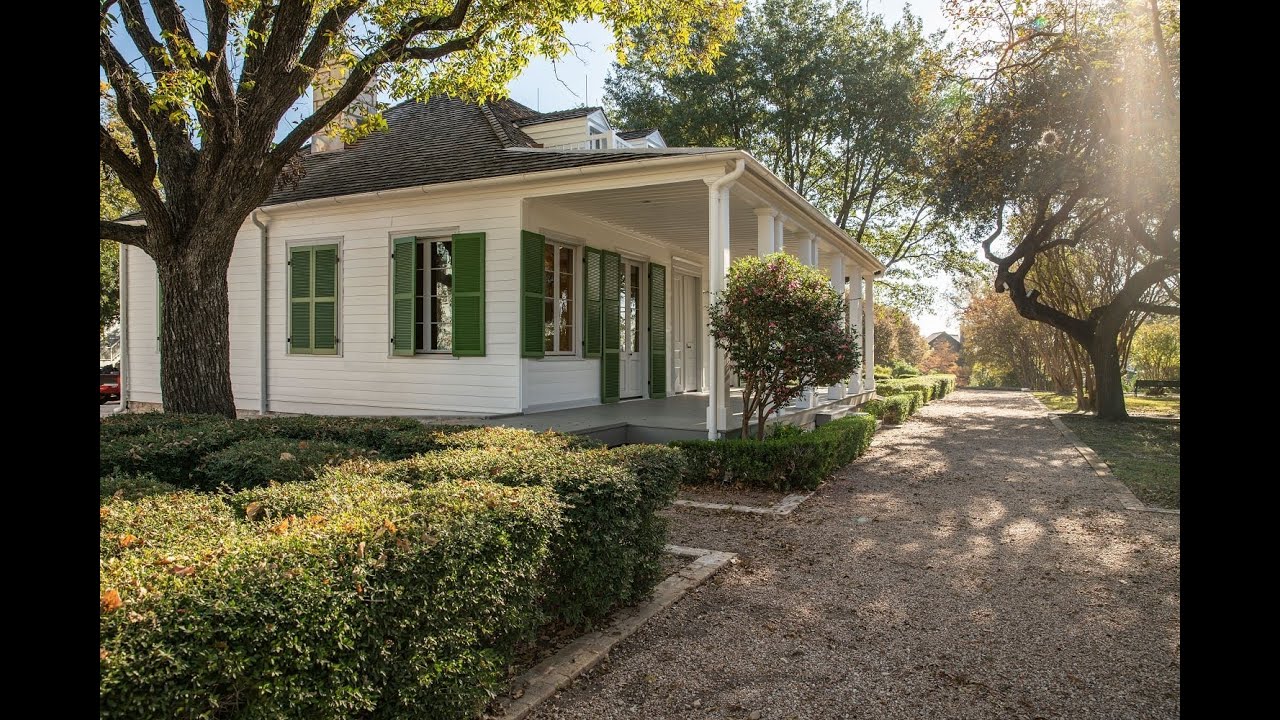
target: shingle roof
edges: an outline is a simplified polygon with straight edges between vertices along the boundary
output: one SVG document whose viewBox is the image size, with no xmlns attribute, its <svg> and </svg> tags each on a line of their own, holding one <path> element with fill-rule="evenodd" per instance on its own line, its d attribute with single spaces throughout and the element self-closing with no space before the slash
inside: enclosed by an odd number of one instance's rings
<svg viewBox="0 0 1280 720">
<path fill-rule="evenodd" d="M 484 108 L 447 97 L 435 97 L 426 103 L 406 102 L 386 110 L 387 130 L 368 135 L 343 150 L 299 156 L 303 171 L 297 184 L 278 187 L 262 206 L 399 188 L 635 160 L 654 156 L 625 151 L 580 153 L 566 152 L 531 152 L 506 149 L 537 145 L 517 127 L 520 118 L 535 112 L 513 101 L 499 101 Z M 593 107 L 564 112 L 587 113 Z M 554 112 L 538 118 L 564 115 Z"/>
<path fill-rule="evenodd" d="M 943 331 L 939 331 L 931 334 L 926 337 L 926 344 L 932 344 L 935 340 L 942 336 L 946 336 L 954 342 L 958 344 L 960 343 L 959 339 L 947 332 Z"/>
<path fill-rule="evenodd" d="M 516 125 L 520 126 L 568 119 L 587 116 L 593 112 L 603 110 L 598 106 L 591 106 L 558 111 L 547 113 L 535 113 L 533 116 L 516 121 Z M 527 110 L 527 106 L 521 106 Z"/>
<path fill-rule="evenodd" d="M 617 132 L 617 135 L 623 139 L 630 140 L 645 137 L 657 131 L 659 128 L 646 128 L 644 129 L 625 130 Z"/>
</svg>

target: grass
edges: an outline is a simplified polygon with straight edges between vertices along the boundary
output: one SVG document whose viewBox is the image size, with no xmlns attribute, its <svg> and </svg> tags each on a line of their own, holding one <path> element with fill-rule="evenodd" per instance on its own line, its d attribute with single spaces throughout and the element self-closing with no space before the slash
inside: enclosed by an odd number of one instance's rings
<svg viewBox="0 0 1280 720">
<path fill-rule="evenodd" d="M 1159 396 L 1155 397 L 1141 396 L 1136 397 L 1127 393 L 1125 397 L 1126 409 L 1132 415 L 1160 417 L 1180 417 L 1180 396 Z M 1076 408 L 1075 396 L 1070 395 L 1060 395 L 1053 392 L 1036 392 L 1032 394 L 1048 407 L 1051 411 L 1060 412 L 1074 412 Z"/>
<path fill-rule="evenodd" d="M 1108 422 L 1081 415 L 1064 415 L 1060 418 L 1083 442 L 1089 446 L 1107 463 L 1115 477 L 1123 482 L 1143 503 L 1160 508 L 1180 509 L 1180 422 L 1165 422 L 1149 419 L 1133 418 L 1126 422 Z"/>
</svg>

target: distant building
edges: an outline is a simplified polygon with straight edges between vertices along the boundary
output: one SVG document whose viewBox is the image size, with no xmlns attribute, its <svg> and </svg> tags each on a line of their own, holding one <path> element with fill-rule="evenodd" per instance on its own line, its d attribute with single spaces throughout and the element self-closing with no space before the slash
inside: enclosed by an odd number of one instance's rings
<svg viewBox="0 0 1280 720">
<path fill-rule="evenodd" d="M 926 339 L 926 343 L 932 348 L 936 350 L 943 346 L 946 346 L 959 356 L 961 352 L 962 346 L 961 341 L 947 332 L 943 331 L 930 334 Z"/>
</svg>

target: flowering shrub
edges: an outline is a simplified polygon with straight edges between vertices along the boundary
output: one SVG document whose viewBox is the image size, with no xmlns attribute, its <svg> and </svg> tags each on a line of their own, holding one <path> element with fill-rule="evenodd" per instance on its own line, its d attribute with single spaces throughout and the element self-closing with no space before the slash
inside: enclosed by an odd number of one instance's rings
<svg viewBox="0 0 1280 720">
<path fill-rule="evenodd" d="M 855 328 L 844 328 L 844 301 L 821 272 L 805 266 L 792 256 L 779 252 L 761 258 L 747 257 L 734 262 L 729 271 L 726 290 L 709 309 L 711 331 L 719 347 L 726 351 L 730 363 L 743 384 L 743 414 L 742 437 L 746 438 L 751 421 L 757 422 L 757 439 L 763 440 L 767 418 L 799 395 L 805 386 L 837 383 L 854 374 L 861 363 Z"/>
</svg>

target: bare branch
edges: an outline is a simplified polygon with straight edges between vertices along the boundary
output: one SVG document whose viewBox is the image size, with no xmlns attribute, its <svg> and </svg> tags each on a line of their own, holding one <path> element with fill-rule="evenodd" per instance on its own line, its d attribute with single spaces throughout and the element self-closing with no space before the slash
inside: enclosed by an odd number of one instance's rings
<svg viewBox="0 0 1280 720">
<path fill-rule="evenodd" d="M 121 0 L 121 9 L 123 24 L 129 36 L 154 74 L 158 75 L 172 68 L 166 49 L 154 36 L 147 24 L 140 0 Z"/>
<path fill-rule="evenodd" d="M 1005 259 L 994 254 L 992 250 L 992 243 L 1003 233 L 1003 216 L 1005 205 L 1003 200 L 997 210 L 996 226 L 994 230 L 982 243 L 983 252 L 987 260 L 999 266 L 1003 265 Z"/>
<path fill-rule="evenodd" d="M 147 232 L 145 227 L 104 220 L 100 220 L 100 239 L 113 240 L 120 243 L 137 247 L 147 250 Z"/>
<path fill-rule="evenodd" d="M 1147 303 L 1138 303 L 1134 308 L 1135 311 L 1164 315 L 1180 316 L 1180 306 L 1170 305 L 1162 305 Z"/>
</svg>

